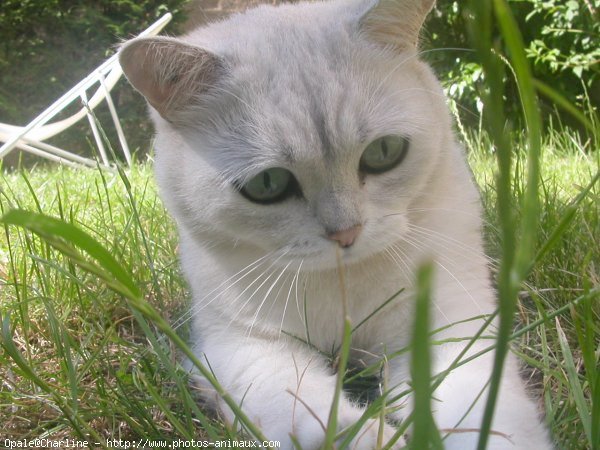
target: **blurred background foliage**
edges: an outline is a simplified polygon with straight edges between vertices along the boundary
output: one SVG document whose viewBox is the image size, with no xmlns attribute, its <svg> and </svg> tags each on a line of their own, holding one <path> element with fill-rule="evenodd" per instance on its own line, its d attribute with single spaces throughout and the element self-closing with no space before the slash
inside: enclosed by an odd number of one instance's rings
<svg viewBox="0 0 600 450">
<path fill-rule="evenodd" d="M 187 0 L 2 0 L 0 6 L 0 122 L 24 125 L 115 51 L 115 44 L 138 33 L 167 11 L 174 13 L 174 19 L 165 32 L 177 35 L 185 21 Z M 600 0 L 511 0 L 510 4 L 519 22 L 535 76 L 553 88 L 582 110 L 597 108 L 600 103 Z M 480 123 L 481 107 L 478 93 L 482 72 L 475 55 L 469 48 L 466 22 L 465 1 L 438 0 L 435 11 L 429 18 L 423 38 L 424 58 L 432 64 L 447 91 L 456 102 L 462 123 L 475 126 Z M 113 94 L 132 148 L 147 151 L 151 127 L 146 119 L 145 104 L 122 80 Z M 80 129 L 76 129 L 53 141 L 57 145 L 82 153 L 88 152 L 91 145 L 80 138 L 83 131 L 90 140 L 87 128 L 84 123 Z M 545 118 L 553 116 L 566 125 L 579 126 L 565 113 L 554 109 L 550 102 L 542 103 Z M 506 92 L 507 99 L 518 109 L 518 92 L 514 86 Z M 104 124 L 111 123 L 101 118 L 109 113 L 100 108 L 97 113 Z M 110 135 L 115 132 L 109 128 L 105 131 Z"/>
<path fill-rule="evenodd" d="M 520 27 L 534 75 L 537 79 L 551 87 L 582 111 L 596 110 L 600 104 L 600 0 L 508 0 Z M 460 116 L 469 124 L 479 123 L 481 110 L 478 92 L 482 79 L 482 70 L 476 59 L 475 53 L 470 50 L 467 32 L 467 1 L 438 0 L 434 13 L 430 16 L 423 38 L 423 47 L 428 51 L 425 57 L 434 67 L 449 94 L 459 105 Z M 558 111 L 541 97 L 541 104 L 545 118 L 552 116 L 559 119 L 564 125 L 581 126 L 578 122 L 562 111 Z M 515 109 L 520 108 L 516 84 L 510 83 L 506 96 Z"/>
<path fill-rule="evenodd" d="M 0 5 L 0 122 L 16 125 L 25 125 L 53 102 L 114 53 L 119 42 L 136 35 L 167 12 L 173 13 L 174 18 L 165 31 L 170 34 L 176 33 L 185 19 L 183 7 L 187 0 L 1 0 Z M 111 93 L 116 105 L 132 151 L 136 148 L 146 150 L 152 133 L 150 125 L 146 119 L 146 108 L 144 100 L 130 88 L 123 78 Z M 84 119 L 79 125 L 50 141 L 55 145 L 79 153 L 90 153 L 92 135 Z M 115 131 L 111 126 L 108 109 L 104 103 L 95 110 L 109 137 L 114 137 Z M 72 113 L 82 105 L 73 105 Z M 13 157 L 23 152 L 14 152 Z M 81 138 L 83 132 L 87 139 Z"/>
</svg>

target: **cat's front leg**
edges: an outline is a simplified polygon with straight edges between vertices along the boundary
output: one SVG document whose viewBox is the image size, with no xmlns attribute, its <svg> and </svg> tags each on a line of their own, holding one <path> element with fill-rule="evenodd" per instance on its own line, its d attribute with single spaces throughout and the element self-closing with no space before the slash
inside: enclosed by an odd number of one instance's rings
<svg viewBox="0 0 600 450">
<path fill-rule="evenodd" d="M 432 407 L 438 426 L 448 435 L 445 441 L 447 449 L 463 449 L 476 448 L 481 424 L 488 395 L 488 388 L 493 366 L 493 352 L 489 352 L 453 370 L 444 380 L 433 395 L 439 402 L 434 401 Z M 537 409 L 526 391 L 524 382 L 519 373 L 518 360 L 509 352 L 504 365 L 502 377 L 490 434 L 487 449 L 507 449 L 528 450 L 533 448 L 543 450 L 551 448 L 545 427 L 541 423 Z M 464 347 L 460 344 L 443 344 L 436 350 L 434 365 L 436 373 L 442 372 L 452 364 Z M 487 346 L 479 342 L 468 354 L 474 354 Z"/>
<path fill-rule="evenodd" d="M 451 370 L 432 394 L 431 407 L 435 422 L 444 440 L 444 449 L 449 450 L 474 450 L 477 446 L 483 416 L 488 393 L 488 387 L 493 365 L 493 352 L 489 352 Z M 528 396 L 518 370 L 518 365 L 515 357 L 509 353 L 505 364 L 490 435 L 488 441 L 487 450 L 547 450 L 551 449 L 546 430 L 539 420 L 536 408 Z M 432 374 L 440 374 L 453 367 L 465 345 L 457 343 L 447 343 L 433 346 L 432 365 Z M 406 367 L 396 367 L 392 364 L 391 377 L 392 385 L 397 382 L 395 391 L 399 392 L 409 387 L 406 381 Z M 464 359 L 487 347 L 483 343 L 477 343 L 460 359 Z M 408 410 L 404 409 L 403 414 L 405 418 Z"/>
<path fill-rule="evenodd" d="M 281 449 L 293 449 L 293 442 L 290 436 L 295 438 L 303 450 L 317 450 L 322 446 L 334 395 L 336 378 L 321 355 L 299 344 L 283 338 L 275 340 L 263 339 L 228 333 L 228 335 L 213 336 L 203 340 L 202 348 L 197 351 L 199 358 L 208 362 L 219 382 L 240 406 L 250 420 L 259 427 L 268 439 L 281 442 Z M 368 450 L 376 448 L 380 422 L 371 418 L 357 434 L 351 445 L 351 449 Z M 357 422 L 365 411 L 353 404 L 342 394 L 338 409 L 338 433 Z M 223 401 L 217 399 L 217 404 L 226 421 L 233 423 L 235 417 Z M 386 424 L 383 431 L 384 444 L 394 435 L 394 429 Z"/>
</svg>

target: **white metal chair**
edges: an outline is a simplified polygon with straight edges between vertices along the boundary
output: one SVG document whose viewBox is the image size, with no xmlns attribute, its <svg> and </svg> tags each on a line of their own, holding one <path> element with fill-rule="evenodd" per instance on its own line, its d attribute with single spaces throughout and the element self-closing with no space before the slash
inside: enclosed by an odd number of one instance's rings
<svg viewBox="0 0 600 450">
<path fill-rule="evenodd" d="M 109 159 L 101 136 L 92 112 L 102 101 L 106 101 L 111 117 L 115 127 L 121 148 L 128 164 L 131 165 L 131 154 L 113 101 L 110 92 L 120 78 L 123 73 L 118 61 L 118 52 L 98 67 L 40 114 L 27 125 L 23 127 L 0 123 L 0 142 L 4 143 L 0 148 L 0 160 L 16 149 L 69 165 L 82 165 L 95 167 L 99 164 L 105 167 L 110 167 Z M 45 141 L 70 127 L 84 118 L 88 119 L 101 160 L 98 162 L 92 159 L 80 156 L 68 151 L 49 144 Z M 158 34 L 172 18 L 171 14 L 167 13 L 138 36 L 152 36 Z M 71 104 L 79 99 L 83 105 L 81 109 L 69 117 L 52 123 L 47 123 Z M 96 86 L 96 91 L 88 101 L 86 91 Z"/>
</svg>

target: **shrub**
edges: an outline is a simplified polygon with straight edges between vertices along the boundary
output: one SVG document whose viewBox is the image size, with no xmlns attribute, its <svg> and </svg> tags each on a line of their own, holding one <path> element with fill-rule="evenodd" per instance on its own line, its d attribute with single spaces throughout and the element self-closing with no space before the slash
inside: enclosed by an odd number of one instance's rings
<svg viewBox="0 0 600 450">
<path fill-rule="evenodd" d="M 525 44 L 527 57 L 531 60 L 535 77 L 549 85 L 578 107 L 583 108 L 590 104 L 597 109 L 600 104 L 600 47 L 597 42 L 600 35 L 600 0 L 510 0 L 510 4 L 518 20 Z M 477 113 L 479 100 L 478 87 L 482 72 L 474 53 L 470 52 L 466 28 L 466 3 L 454 0 L 438 0 L 436 9 L 430 18 L 427 28 L 430 32 L 425 38 L 426 49 L 433 50 L 427 54 L 428 60 L 433 63 L 451 96 L 467 109 Z M 507 94 L 514 107 L 518 107 L 518 93 L 515 87 L 510 85 Z M 462 115 L 468 123 L 478 118 L 467 113 Z M 554 112 L 547 109 L 546 113 Z M 448 49 L 438 51 L 434 49 Z"/>
</svg>

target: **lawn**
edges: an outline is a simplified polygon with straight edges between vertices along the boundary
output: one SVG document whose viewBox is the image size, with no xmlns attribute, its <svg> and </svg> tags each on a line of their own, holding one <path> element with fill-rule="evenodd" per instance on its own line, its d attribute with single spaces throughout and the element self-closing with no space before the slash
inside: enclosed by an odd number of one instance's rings
<svg viewBox="0 0 600 450">
<path fill-rule="evenodd" d="M 87 439 L 107 447 L 107 439 L 154 440 L 211 438 L 216 441 L 236 434 L 202 408 L 177 361 L 178 347 L 166 337 L 160 324 L 140 312 L 112 282 L 111 275 L 85 266 L 86 258 L 69 258 L 38 235 L 8 224 L 0 239 L 0 315 L 2 319 L 0 361 L 0 435 L 4 438 Z M 600 393 L 598 371 L 600 355 L 600 237 L 598 183 L 584 196 L 579 195 L 597 174 L 600 155 L 596 141 L 559 129 L 548 131 L 543 144 L 538 243 L 539 258 L 520 294 L 512 349 L 523 359 L 524 373 L 559 448 L 590 449 L 600 402 L 592 399 L 592 392 Z M 77 226 L 98 241 L 130 275 L 143 296 L 185 340 L 188 320 L 186 287 L 178 270 L 176 232 L 157 195 L 150 162 L 143 162 L 122 173 L 83 169 L 71 169 L 48 165 L 0 175 L 0 204 L 3 214 L 15 207 L 57 217 Z M 475 178 L 479 184 L 486 213 L 486 235 L 492 270 L 496 272 L 502 247 L 497 217 L 496 162 L 487 135 L 469 131 L 463 134 Z M 513 186 L 514 210 L 518 220 L 524 188 L 524 143 L 516 144 Z M 553 239 L 554 231 L 567 226 L 560 239 Z"/>
</svg>

